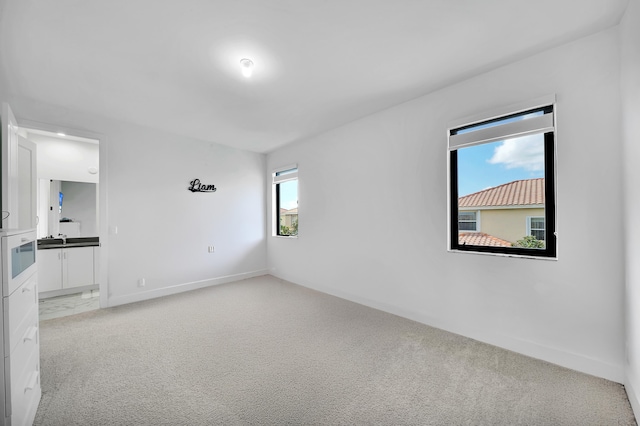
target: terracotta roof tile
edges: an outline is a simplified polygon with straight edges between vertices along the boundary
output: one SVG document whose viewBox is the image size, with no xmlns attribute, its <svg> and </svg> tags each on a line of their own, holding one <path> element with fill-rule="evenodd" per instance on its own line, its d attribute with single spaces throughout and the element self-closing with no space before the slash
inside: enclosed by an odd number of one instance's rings
<svg viewBox="0 0 640 426">
<path fill-rule="evenodd" d="M 466 244 L 469 245 L 486 246 L 511 247 L 512 243 L 508 241 L 483 233 L 474 232 L 472 233 L 460 233 L 458 239 L 459 237 L 459 244 L 462 245 Z"/>
<path fill-rule="evenodd" d="M 524 205 L 539 205 L 545 203 L 544 190 L 545 178 L 535 178 L 537 179 L 518 180 L 461 197 L 458 203 L 459 207 L 511 206 Z"/>
</svg>

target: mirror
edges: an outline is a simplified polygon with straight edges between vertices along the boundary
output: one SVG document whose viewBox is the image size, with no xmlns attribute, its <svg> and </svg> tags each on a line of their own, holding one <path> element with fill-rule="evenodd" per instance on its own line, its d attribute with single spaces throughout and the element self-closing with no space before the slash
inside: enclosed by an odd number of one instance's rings
<svg viewBox="0 0 640 426">
<path fill-rule="evenodd" d="M 39 204 L 46 208 L 46 221 L 41 220 L 38 226 L 38 239 L 51 235 L 63 234 L 69 237 L 93 237 L 98 236 L 97 193 L 97 183 L 53 180 L 41 180 Z M 41 208 L 39 211 L 44 212 Z"/>
</svg>

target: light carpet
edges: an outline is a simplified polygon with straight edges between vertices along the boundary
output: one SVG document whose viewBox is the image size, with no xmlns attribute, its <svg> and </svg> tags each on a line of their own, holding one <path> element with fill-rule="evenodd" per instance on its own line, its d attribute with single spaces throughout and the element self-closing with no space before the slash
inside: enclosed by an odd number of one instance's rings
<svg viewBox="0 0 640 426">
<path fill-rule="evenodd" d="M 540 361 L 305 288 L 269 276 L 265 276 L 147 301 L 41 322 L 41 371 L 43 395 L 36 417 L 35 425 L 552 425 L 636 425 L 633 414 L 622 385 Z"/>
</svg>

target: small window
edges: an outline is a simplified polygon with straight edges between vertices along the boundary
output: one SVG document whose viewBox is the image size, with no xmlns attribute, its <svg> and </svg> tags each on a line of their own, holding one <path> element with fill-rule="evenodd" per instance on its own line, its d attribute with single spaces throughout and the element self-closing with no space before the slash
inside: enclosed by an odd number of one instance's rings
<svg viewBox="0 0 640 426">
<path fill-rule="evenodd" d="M 458 216 L 458 227 L 459 231 L 478 231 L 477 220 L 477 216 L 478 212 L 474 211 L 459 211 Z"/>
<path fill-rule="evenodd" d="M 556 257 L 555 216 L 555 135 L 553 103 L 452 128 L 449 130 L 450 250 L 482 252 L 539 257 Z M 470 238 L 468 232 L 476 232 L 484 238 Z M 482 224 L 478 223 L 482 212 Z"/>
<path fill-rule="evenodd" d="M 544 217 L 528 217 L 527 223 L 528 231 L 528 235 L 535 237 L 537 240 L 544 241 L 545 239 L 545 222 Z"/>
<path fill-rule="evenodd" d="M 273 236 L 279 236 L 294 237 L 298 235 L 298 171 L 297 166 L 292 166 L 273 172 L 274 216 Z"/>
</svg>

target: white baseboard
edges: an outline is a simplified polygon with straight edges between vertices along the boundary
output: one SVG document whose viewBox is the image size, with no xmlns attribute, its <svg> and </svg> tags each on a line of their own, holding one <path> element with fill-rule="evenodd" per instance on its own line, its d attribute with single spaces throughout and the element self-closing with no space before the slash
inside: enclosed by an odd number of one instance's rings
<svg viewBox="0 0 640 426">
<path fill-rule="evenodd" d="M 431 317 L 423 313 L 409 310 L 393 305 L 368 299 L 333 288 L 317 285 L 313 283 L 296 281 L 277 273 L 272 269 L 269 273 L 278 278 L 347 300 L 405 318 L 489 344 L 527 356 L 555 364 L 567 368 L 598 377 L 604 378 L 621 384 L 625 382 L 625 373 L 623 365 L 617 365 L 582 355 L 546 346 L 530 341 L 523 340 L 485 330 L 480 330 L 466 325 L 454 324 Z"/>
<path fill-rule="evenodd" d="M 38 295 L 39 299 L 43 299 L 55 297 L 72 294 L 80 293 L 91 290 L 99 290 L 99 284 L 94 284 L 90 285 L 56 290 L 47 291 L 39 292 Z"/>
<path fill-rule="evenodd" d="M 637 376 L 632 372 L 628 370 L 627 375 L 625 382 L 625 389 L 627 393 L 628 398 L 631 404 L 636 419 L 640 419 L 640 396 L 637 392 L 640 388 L 640 381 Z"/>
<path fill-rule="evenodd" d="M 107 297 L 107 307 L 112 307 L 125 304 L 142 301 L 175 294 L 211 286 L 223 284 L 242 280 L 268 274 L 268 269 L 264 269 L 254 271 L 214 278 L 179 284 L 158 289 L 149 290 L 123 296 Z"/>
</svg>

